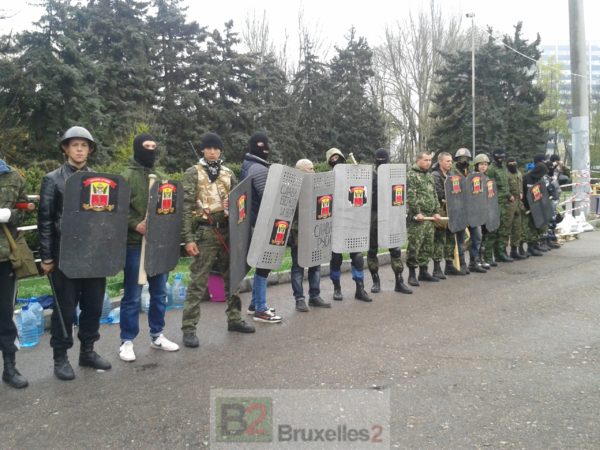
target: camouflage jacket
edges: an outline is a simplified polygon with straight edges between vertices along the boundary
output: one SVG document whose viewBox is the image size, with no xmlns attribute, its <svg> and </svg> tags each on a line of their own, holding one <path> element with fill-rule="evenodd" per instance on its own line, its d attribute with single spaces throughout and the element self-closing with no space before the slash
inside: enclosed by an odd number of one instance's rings
<svg viewBox="0 0 600 450">
<path fill-rule="evenodd" d="M 431 174 L 421 169 L 415 164 L 408 173 L 407 178 L 407 198 L 408 216 L 409 220 L 420 213 L 426 216 L 431 216 L 440 212 L 440 208 L 438 198 L 436 192 L 434 180 Z"/>
<path fill-rule="evenodd" d="M 486 172 L 486 176 L 491 179 L 495 180 L 497 188 L 498 196 L 498 200 L 501 205 L 505 205 L 509 200 L 512 194 L 509 192 L 508 179 L 508 172 L 505 165 L 499 166 L 495 163 L 491 163 L 488 168 Z"/>
<path fill-rule="evenodd" d="M 13 233 L 14 237 L 16 228 L 25 215 L 24 211 L 15 208 L 16 202 L 28 202 L 25 187 L 25 181 L 16 170 L 10 168 L 10 172 L 0 173 L 0 208 L 7 208 L 11 210 L 11 214 L 7 226 Z M 10 253 L 10 248 L 4 232 L 3 227 L 0 227 L 0 262 L 8 261 Z"/>
<path fill-rule="evenodd" d="M 507 172 L 508 186 L 509 192 L 517 201 L 521 199 L 521 195 L 523 192 L 523 182 L 522 175 L 517 169 L 516 173 Z"/>
<path fill-rule="evenodd" d="M 202 163 L 193 166 L 186 170 L 183 179 L 182 184 L 184 192 L 183 212 L 182 238 L 184 243 L 195 242 L 196 229 L 199 223 L 204 222 L 208 223 L 208 218 L 204 210 L 208 210 L 215 221 L 223 221 L 224 217 L 224 203 L 228 198 L 230 192 L 237 183 L 234 173 L 228 168 L 222 165 L 220 169 L 219 174 L 215 182 L 211 182 Z"/>
</svg>

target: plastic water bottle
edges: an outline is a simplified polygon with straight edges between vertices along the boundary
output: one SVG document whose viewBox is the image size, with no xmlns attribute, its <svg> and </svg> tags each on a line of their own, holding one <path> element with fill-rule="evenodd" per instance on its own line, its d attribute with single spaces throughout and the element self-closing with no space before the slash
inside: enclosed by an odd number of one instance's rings
<svg viewBox="0 0 600 450">
<path fill-rule="evenodd" d="M 16 320 L 20 343 L 21 347 L 33 347 L 39 343 L 38 324 L 38 320 L 34 312 L 29 309 L 29 305 L 25 305 L 17 315 Z"/>
<path fill-rule="evenodd" d="M 110 299 L 107 293 L 105 293 L 104 296 L 103 302 L 102 311 L 100 319 L 100 324 L 106 324 L 110 323 L 110 321 L 109 316 L 112 308 L 111 305 Z"/>
<path fill-rule="evenodd" d="M 38 335 L 41 337 L 44 333 L 45 324 L 44 321 L 44 311 L 42 306 L 35 297 L 30 299 L 29 304 L 29 308 L 35 315 L 37 320 L 38 328 Z"/>
<path fill-rule="evenodd" d="M 167 299 L 166 308 L 168 310 L 174 309 L 177 307 L 174 303 L 173 286 L 169 283 L 167 281 L 166 286 Z"/>
<path fill-rule="evenodd" d="M 150 297 L 149 288 L 148 284 L 144 284 L 142 290 L 141 295 L 141 299 L 140 308 L 142 312 L 147 313 L 148 313 L 149 309 L 150 301 Z"/>
<path fill-rule="evenodd" d="M 173 302 L 173 308 L 179 309 L 183 308 L 184 303 L 186 296 L 187 288 L 183 280 L 183 273 L 176 273 L 172 288 Z"/>
<path fill-rule="evenodd" d="M 81 312 L 81 310 L 79 304 L 77 304 L 75 312 L 74 323 L 77 326 L 79 326 L 79 319 Z"/>
<path fill-rule="evenodd" d="M 119 324 L 120 322 L 120 307 L 119 307 L 112 309 L 109 315 L 109 319 L 111 324 Z"/>
</svg>

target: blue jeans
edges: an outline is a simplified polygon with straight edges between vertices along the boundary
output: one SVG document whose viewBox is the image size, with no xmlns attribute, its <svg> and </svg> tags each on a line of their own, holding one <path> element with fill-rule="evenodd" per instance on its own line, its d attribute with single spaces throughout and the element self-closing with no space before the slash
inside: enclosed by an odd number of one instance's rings
<svg viewBox="0 0 600 450">
<path fill-rule="evenodd" d="M 469 250 L 470 256 L 471 261 L 474 261 L 479 258 L 482 240 L 482 233 L 481 226 L 476 227 L 469 227 L 470 237 L 471 241 L 471 245 Z"/>
<path fill-rule="evenodd" d="M 303 288 L 304 268 L 298 265 L 298 247 L 292 247 L 291 250 L 292 261 L 291 274 L 291 281 L 294 298 L 297 299 L 304 298 Z M 309 294 L 309 299 L 320 297 L 320 265 L 308 268 Z"/>
<path fill-rule="evenodd" d="M 142 285 L 138 284 L 139 269 L 141 254 L 141 246 L 127 246 L 126 261 L 124 272 L 124 293 L 120 307 L 120 334 L 121 340 L 132 340 L 139 334 L 139 315 L 141 299 Z M 150 335 L 155 337 L 160 335 L 165 325 L 166 297 L 166 285 L 168 278 L 168 274 L 159 274 L 148 278 L 149 291 L 150 295 L 150 302 L 148 314 L 148 321 L 150 329 Z"/>
</svg>

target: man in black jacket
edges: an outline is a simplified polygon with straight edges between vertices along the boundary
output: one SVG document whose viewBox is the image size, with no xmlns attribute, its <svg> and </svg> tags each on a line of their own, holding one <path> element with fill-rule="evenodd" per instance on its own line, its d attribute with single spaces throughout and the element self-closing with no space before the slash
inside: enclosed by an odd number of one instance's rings
<svg viewBox="0 0 600 450">
<path fill-rule="evenodd" d="M 69 279 L 58 267 L 60 240 L 70 236 L 61 236 L 61 220 L 66 181 L 72 175 L 78 171 L 92 171 L 87 165 L 87 159 L 93 150 L 96 143 L 89 131 L 83 127 L 75 126 L 68 129 L 62 137 L 60 146 L 66 158 L 65 163 L 59 168 L 45 175 L 42 180 L 38 216 L 38 230 L 40 245 L 41 266 L 44 273 L 52 279 L 66 328 L 67 338 L 63 333 L 56 305 L 51 318 L 51 337 L 50 344 L 53 349 L 55 376 L 62 380 L 71 380 L 76 377 L 67 357 L 67 350 L 73 346 L 72 328 L 76 307 L 79 303 L 81 311 L 79 321 L 78 337 L 81 343 L 79 362 L 80 366 L 104 370 L 110 369 L 112 365 L 93 350 L 94 342 L 100 338 L 99 325 L 106 283 L 106 278 Z"/>
</svg>

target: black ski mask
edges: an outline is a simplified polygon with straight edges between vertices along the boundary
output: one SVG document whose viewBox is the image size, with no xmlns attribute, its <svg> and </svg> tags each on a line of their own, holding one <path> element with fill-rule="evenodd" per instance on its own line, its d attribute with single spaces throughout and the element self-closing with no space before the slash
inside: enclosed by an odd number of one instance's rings
<svg viewBox="0 0 600 450">
<path fill-rule="evenodd" d="M 262 132 L 256 132 L 250 137 L 249 144 L 249 150 L 251 154 L 260 158 L 267 161 L 269 154 L 269 142 L 268 138 L 266 134 Z"/>
<path fill-rule="evenodd" d="M 150 134 L 140 134 L 134 138 L 133 146 L 134 152 L 134 158 L 138 163 L 147 168 L 152 168 L 154 165 L 158 150 L 148 150 L 143 147 L 143 143 L 146 141 L 156 141 Z"/>
<path fill-rule="evenodd" d="M 517 163 L 516 158 L 512 157 L 508 157 L 510 158 L 507 158 L 507 168 L 510 173 L 515 174 L 517 173 Z"/>
<path fill-rule="evenodd" d="M 530 180 L 534 182 L 536 182 L 540 181 L 543 177 L 543 176 L 547 174 L 547 169 L 546 165 L 542 162 L 538 162 L 534 167 L 527 175 L 528 175 Z"/>
<path fill-rule="evenodd" d="M 493 156 L 495 163 L 499 166 L 501 166 L 506 157 L 506 151 L 502 148 L 498 148 L 493 151 Z"/>
<path fill-rule="evenodd" d="M 463 172 L 469 169 L 469 159 L 465 157 L 459 157 L 459 158 L 456 162 L 456 166 L 459 170 Z"/>
<path fill-rule="evenodd" d="M 385 164 L 389 163 L 389 155 L 388 151 L 382 148 L 379 149 L 375 151 L 375 164 L 378 168 L 381 164 Z"/>
</svg>

